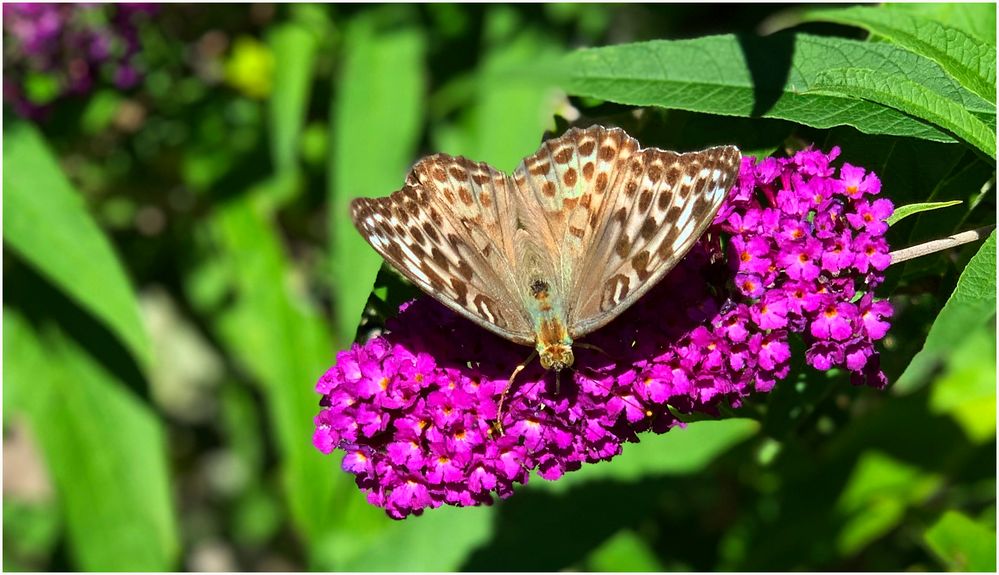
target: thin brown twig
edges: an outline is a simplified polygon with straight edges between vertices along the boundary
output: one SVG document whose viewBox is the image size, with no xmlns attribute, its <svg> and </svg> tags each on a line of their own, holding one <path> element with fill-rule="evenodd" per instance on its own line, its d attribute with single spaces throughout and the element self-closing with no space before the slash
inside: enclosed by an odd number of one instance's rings
<svg viewBox="0 0 999 575">
<path fill-rule="evenodd" d="M 973 230 L 952 235 L 942 239 L 934 240 L 906 248 L 901 249 L 890 253 L 891 261 L 892 265 L 911 259 L 922 256 L 986 238 L 995 227 L 994 225 L 990 225 Z"/>
</svg>

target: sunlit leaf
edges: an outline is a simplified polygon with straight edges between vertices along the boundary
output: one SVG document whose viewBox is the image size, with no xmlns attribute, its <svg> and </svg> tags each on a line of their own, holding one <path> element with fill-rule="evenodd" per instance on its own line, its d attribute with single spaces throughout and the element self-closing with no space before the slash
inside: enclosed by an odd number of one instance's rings
<svg viewBox="0 0 999 575">
<path fill-rule="evenodd" d="M 929 373 L 941 362 L 942 358 L 958 345 L 974 328 L 990 320 L 996 313 L 996 239 L 994 230 L 964 269 L 953 292 L 942 310 L 933 323 L 922 349 L 915 357 L 893 387 L 895 393 L 906 393 L 912 391 L 924 384 Z"/>
<path fill-rule="evenodd" d="M 958 511 L 948 510 L 924 534 L 925 543 L 950 571 L 994 572 L 996 568 L 996 534 L 994 530 L 978 523 Z"/>
<path fill-rule="evenodd" d="M 603 572 L 611 571 L 622 572 L 658 572 L 663 571 L 663 566 L 647 543 L 632 530 L 622 530 L 606 541 L 599 547 L 592 552 L 586 560 L 588 571 Z"/>
<path fill-rule="evenodd" d="M 996 425 L 996 368 L 994 326 L 982 325 L 967 336 L 952 352 L 947 360 L 947 368 L 933 384 L 929 401 L 931 412 L 949 414 L 962 428 L 971 440 L 982 443 L 995 437 Z"/>
<path fill-rule="evenodd" d="M 961 204 L 962 202 L 958 200 L 953 201 L 935 202 L 929 202 L 913 204 L 909 204 L 897 207 L 887 221 L 890 226 L 909 216 L 919 213 L 948 207 Z"/>
<path fill-rule="evenodd" d="M 908 506 L 921 500 L 939 486 L 940 479 L 913 466 L 876 451 L 870 451 L 863 454 L 856 466 L 836 505 L 837 511 L 848 519 L 840 532 L 837 543 L 841 553 L 847 555 L 855 553 L 899 524 Z"/>
<path fill-rule="evenodd" d="M 319 42 L 313 33 L 297 23 L 287 22 L 271 30 L 268 40 L 275 59 L 279 63 L 274 70 L 274 87 L 269 103 L 272 159 L 278 171 L 293 169 L 296 164 L 300 147 L 300 137 L 304 126 L 312 83 L 314 63 Z"/>
<path fill-rule="evenodd" d="M 786 119 L 817 128 L 850 125 L 865 133 L 915 137 L 945 142 L 954 141 L 948 134 L 899 111 L 875 103 L 839 96 L 809 93 L 820 72 L 843 67 L 868 68 L 886 76 L 898 74 L 947 99 L 957 102 L 970 112 L 995 116 L 994 106 L 963 88 L 935 62 L 891 44 L 863 42 L 831 37 L 779 34 L 764 38 L 724 35 L 672 41 L 654 41 L 579 50 L 569 55 L 558 69 L 548 70 L 572 94 L 595 97 L 624 104 L 682 109 L 716 114 Z"/>
<path fill-rule="evenodd" d="M 887 75 L 882 71 L 867 68 L 851 67 L 826 69 L 817 75 L 809 88 L 809 93 L 823 93 L 863 99 L 896 109 L 911 116 L 922 119 L 956 135 L 994 158 L 996 153 L 996 141 L 995 130 L 966 110 L 964 106 L 908 78 L 907 74 Z"/>
<path fill-rule="evenodd" d="M 959 29 L 922 16 L 914 15 L 889 5 L 874 7 L 858 6 L 839 9 L 827 9 L 809 10 L 802 15 L 802 21 L 819 21 L 832 22 L 862 27 L 903 47 L 936 61 L 950 74 L 967 88 L 988 101 L 995 102 L 996 80 L 996 47 L 983 42 Z"/>
<path fill-rule="evenodd" d="M 4 308 L 4 398 L 7 405 L 25 414 L 46 462 L 64 514 L 72 556 L 77 569 L 92 571 L 167 571 L 175 569 L 180 552 L 162 422 L 127 386 L 59 328 L 49 324 L 37 330 L 15 311 Z"/>
<path fill-rule="evenodd" d="M 220 335 L 237 360 L 246 366 L 260 384 L 280 455 L 283 485 L 294 523 L 307 539 L 316 540 L 329 528 L 337 511 L 334 499 L 334 489 L 353 489 L 352 480 L 339 472 L 335 461 L 325 457 L 312 446 L 313 418 L 319 409 L 314 384 L 331 363 L 333 351 L 330 336 L 321 318 L 301 290 L 292 283 L 293 272 L 274 228 L 264 210 L 256 208 L 252 192 L 219 208 L 211 222 L 220 253 L 215 256 L 226 269 L 235 289 L 235 303 L 219 320 Z"/>
<path fill-rule="evenodd" d="M 337 93 L 332 111 L 330 175 L 330 253 L 333 276 L 337 335 L 340 342 L 352 341 L 382 259 L 362 238 L 350 221 L 348 207 L 352 198 L 383 196 L 401 188 L 406 172 L 415 160 L 415 149 L 420 134 L 425 84 L 423 66 L 425 40 L 422 33 L 416 28 L 397 28 L 381 31 L 373 13 L 353 20 L 346 35 L 343 68 L 333 83 Z"/>
<path fill-rule="evenodd" d="M 3 206 L 4 210 L 3 240 L 62 290 L 111 329 L 142 365 L 148 366 L 151 360 L 151 350 L 148 336 L 140 318 L 139 308 L 128 278 L 110 243 L 88 213 L 81 197 L 66 178 L 38 131 L 29 124 L 10 120 L 4 126 Z"/>
</svg>

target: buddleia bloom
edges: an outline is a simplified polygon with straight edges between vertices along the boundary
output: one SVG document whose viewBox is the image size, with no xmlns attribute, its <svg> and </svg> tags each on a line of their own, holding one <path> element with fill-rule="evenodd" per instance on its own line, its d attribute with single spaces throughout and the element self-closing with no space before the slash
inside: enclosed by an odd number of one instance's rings
<svg viewBox="0 0 999 575">
<path fill-rule="evenodd" d="M 323 454 L 343 450 L 342 466 L 372 502 L 397 519 L 443 505 L 488 505 L 513 493 L 514 485 L 527 483 L 532 473 L 551 481 L 588 463 L 612 459 L 644 432 L 662 433 L 682 423 L 677 416 L 696 412 L 714 414 L 721 405 L 736 406 L 754 392 L 768 392 L 789 375 L 792 333 L 805 343 L 805 361 L 817 370 L 846 369 L 855 383 L 882 388 L 886 385 L 875 344 L 889 329 L 892 307 L 872 295 L 890 261 L 884 236 L 893 205 L 881 197 L 878 176 L 852 165 L 832 166 L 839 149 L 825 153 L 811 148 L 784 159 L 743 160 L 738 181 L 703 238 L 660 283 L 616 320 L 585 338 L 592 347 L 577 347 L 575 367 L 555 375 L 534 362 L 518 375 L 499 414 L 499 401 L 514 367 L 526 358 L 528 350 L 483 330 L 427 297 L 405 304 L 388 324 L 386 333 L 337 354 L 337 363 L 320 378 L 316 390 L 323 396 L 312 441 Z"/>
<path fill-rule="evenodd" d="M 4 97 L 20 115 L 35 118 L 42 117 L 56 101 L 64 97 L 88 94 L 105 77 L 118 89 L 128 89 L 137 85 L 142 78 L 136 62 L 141 50 L 139 32 L 140 21 L 158 11 L 157 5 L 139 3 L 108 5 L 22 3 L 8 3 L 3 5 L 4 53 Z"/>
</svg>

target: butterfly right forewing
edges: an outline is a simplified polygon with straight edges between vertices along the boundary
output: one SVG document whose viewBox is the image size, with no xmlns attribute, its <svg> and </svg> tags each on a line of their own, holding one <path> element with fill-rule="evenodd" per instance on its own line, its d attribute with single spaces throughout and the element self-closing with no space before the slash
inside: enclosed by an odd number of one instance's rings
<svg viewBox="0 0 999 575">
<path fill-rule="evenodd" d="M 721 146 L 697 152 L 682 154 L 652 148 L 642 150 L 616 165 L 608 195 L 609 208 L 600 218 L 600 226 L 592 244 L 587 247 L 581 269 L 590 271 L 576 276 L 569 319 L 572 337 L 584 335 L 606 324 L 632 304 L 654 285 L 684 256 L 710 224 L 730 187 L 735 183 L 741 159 L 738 149 L 732 146 Z"/>
</svg>

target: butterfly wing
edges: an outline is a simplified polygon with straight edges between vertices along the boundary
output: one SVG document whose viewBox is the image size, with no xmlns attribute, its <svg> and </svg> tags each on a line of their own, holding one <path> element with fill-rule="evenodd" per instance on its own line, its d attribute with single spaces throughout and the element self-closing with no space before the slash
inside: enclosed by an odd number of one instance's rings
<svg viewBox="0 0 999 575">
<path fill-rule="evenodd" d="M 713 147 L 702 151 L 682 154 L 652 148 L 641 150 L 630 137 L 625 136 L 620 152 L 613 164 L 605 196 L 594 216 L 597 226 L 585 237 L 578 272 L 573 275 L 568 317 L 570 334 L 577 337 L 593 331 L 609 322 L 630 306 L 667 274 L 695 243 L 711 223 L 728 191 L 737 179 L 741 158 L 739 150 L 732 146 Z"/>
<path fill-rule="evenodd" d="M 535 154 L 524 159 L 512 175 L 513 187 L 520 211 L 524 216 L 521 224 L 527 231 L 523 245 L 517 253 L 514 261 L 521 277 L 537 277 L 552 285 L 552 297 L 565 312 L 574 288 L 574 281 L 581 273 L 584 256 L 598 230 L 616 164 L 620 155 L 625 156 L 637 149 L 637 144 L 620 129 L 607 130 L 597 126 L 585 130 L 571 129 L 560 137 L 546 141 Z M 531 293 L 521 293 L 522 300 L 530 304 Z"/>
<path fill-rule="evenodd" d="M 512 262 L 516 232 L 517 208 L 508 191 L 509 178 L 486 164 L 441 154 L 422 159 L 413 167 L 403 188 L 388 197 L 355 199 L 351 204 L 351 216 L 356 227 L 377 252 L 413 283 L 451 309 L 505 338 L 527 345 L 534 344 L 534 333 L 516 294 L 509 292 L 517 280 Z"/>
</svg>

